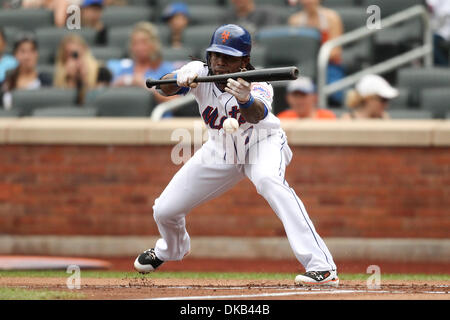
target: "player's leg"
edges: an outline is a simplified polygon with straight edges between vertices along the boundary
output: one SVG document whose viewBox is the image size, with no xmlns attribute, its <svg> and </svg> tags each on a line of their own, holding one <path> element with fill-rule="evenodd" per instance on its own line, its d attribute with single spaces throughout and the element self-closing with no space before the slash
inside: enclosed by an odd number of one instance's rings
<svg viewBox="0 0 450 320">
<path fill-rule="evenodd" d="M 249 153 L 250 159 L 250 164 L 245 165 L 245 173 L 254 184 L 258 192 L 265 198 L 282 222 L 292 249 L 295 255 L 305 268 L 307 272 L 322 272 L 319 278 L 328 272 L 332 275 L 332 270 L 336 270 L 336 266 L 330 253 L 324 242 L 315 229 L 302 202 L 285 180 L 285 169 L 292 157 L 292 153 L 287 143 L 284 132 L 280 131 L 280 133 L 271 136 L 252 147 Z"/>
<path fill-rule="evenodd" d="M 148 272 L 154 270 L 153 263 L 157 267 L 161 264 L 159 261 L 181 260 L 190 250 L 190 239 L 185 226 L 185 217 L 190 210 L 199 205 L 222 194 L 233 186 L 244 177 L 243 173 L 234 165 L 227 164 L 207 163 L 202 158 L 204 153 L 211 151 L 204 145 L 175 175 L 159 197 L 155 201 L 153 208 L 154 218 L 157 224 L 161 237 L 157 242 L 154 250 L 150 249 L 142 254 L 136 259 L 135 268 L 141 272 Z M 142 263 L 138 262 L 141 258 Z"/>
</svg>

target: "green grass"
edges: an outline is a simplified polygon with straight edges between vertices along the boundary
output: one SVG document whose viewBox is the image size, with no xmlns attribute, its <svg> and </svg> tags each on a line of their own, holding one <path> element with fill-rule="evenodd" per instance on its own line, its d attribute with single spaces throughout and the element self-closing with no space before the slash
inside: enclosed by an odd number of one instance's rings
<svg viewBox="0 0 450 320">
<path fill-rule="evenodd" d="M 254 280 L 291 280 L 295 278 L 296 274 L 292 273 L 248 273 L 226 272 L 168 272 L 160 271 L 146 275 L 142 275 L 135 272 L 99 271 L 85 271 L 81 270 L 81 277 L 92 278 L 108 278 L 131 279 L 138 279 L 144 277 L 158 279 L 233 279 Z M 381 274 L 381 280 L 399 280 L 442 281 L 450 281 L 450 274 Z M 0 271 L 0 277 L 59 277 L 66 278 L 70 275 L 64 271 Z M 339 274 L 340 280 L 367 280 L 370 274 Z"/>
<path fill-rule="evenodd" d="M 0 287 L 0 300 L 51 300 L 62 299 L 66 300 L 71 299 L 82 299 L 85 297 L 83 294 L 76 292 L 54 291 L 48 290 L 43 289 L 33 290 L 18 288 L 10 288 Z"/>
</svg>

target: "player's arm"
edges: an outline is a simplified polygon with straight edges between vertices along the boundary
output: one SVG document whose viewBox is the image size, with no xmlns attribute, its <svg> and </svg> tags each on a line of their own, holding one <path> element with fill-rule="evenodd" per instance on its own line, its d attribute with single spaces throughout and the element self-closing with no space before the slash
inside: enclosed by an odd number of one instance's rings
<svg viewBox="0 0 450 320">
<path fill-rule="evenodd" d="M 241 113 L 248 123 L 257 124 L 260 120 L 264 119 L 268 111 L 265 105 L 262 101 L 257 98 L 254 98 L 251 94 L 251 84 L 244 80 L 238 77 L 238 80 L 228 79 L 227 83 L 227 87 L 225 87 L 225 91 L 235 96 L 239 105 Z"/>
<path fill-rule="evenodd" d="M 180 87 L 176 84 L 165 84 L 157 86 L 159 87 L 157 88 L 162 91 L 165 95 L 169 96 L 174 95 L 179 91 L 180 91 Z M 169 73 L 162 77 L 161 80 L 171 79 L 175 79 L 176 78 L 176 74 L 174 73 Z"/>
</svg>

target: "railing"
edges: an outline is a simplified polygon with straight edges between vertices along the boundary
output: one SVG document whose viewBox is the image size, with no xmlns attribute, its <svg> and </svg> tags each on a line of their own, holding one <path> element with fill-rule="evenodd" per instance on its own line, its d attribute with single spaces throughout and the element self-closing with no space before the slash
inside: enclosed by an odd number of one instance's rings
<svg viewBox="0 0 450 320">
<path fill-rule="evenodd" d="M 189 95 L 179 97 L 179 98 L 167 101 L 156 106 L 151 115 L 151 119 L 155 121 L 159 121 L 163 116 L 166 112 L 178 109 L 187 104 L 189 104 L 195 101 L 195 97 L 191 94 L 187 94 Z"/>
<path fill-rule="evenodd" d="M 341 90 L 354 84 L 363 76 L 367 74 L 380 74 L 397 68 L 402 65 L 415 60 L 419 58 L 424 57 L 426 67 L 432 67 L 432 33 L 428 13 L 423 5 L 417 5 L 381 20 L 381 29 L 370 29 L 365 26 L 352 31 L 332 40 L 325 42 L 320 49 L 317 62 L 318 68 L 318 80 L 317 87 L 319 108 L 327 108 L 327 97 L 333 93 Z M 390 59 L 355 73 L 340 80 L 327 85 L 327 69 L 331 52 L 335 48 L 367 37 L 384 29 L 416 17 L 421 17 L 423 21 L 423 45 Z"/>
</svg>

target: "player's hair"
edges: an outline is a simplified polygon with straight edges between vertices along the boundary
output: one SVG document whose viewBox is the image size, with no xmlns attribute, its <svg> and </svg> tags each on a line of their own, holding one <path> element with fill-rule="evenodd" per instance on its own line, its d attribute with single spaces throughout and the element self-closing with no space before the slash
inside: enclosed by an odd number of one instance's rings
<svg viewBox="0 0 450 320">
<path fill-rule="evenodd" d="M 138 22 L 134 27 L 131 34 L 129 46 L 130 50 L 130 54 L 131 52 L 131 37 L 135 34 L 140 32 L 145 34 L 147 37 L 149 41 L 153 43 L 155 52 L 149 57 L 151 60 L 158 59 L 162 58 L 162 47 L 158 32 L 158 30 L 155 25 L 149 22 L 141 21 L 143 22 Z"/>
</svg>

